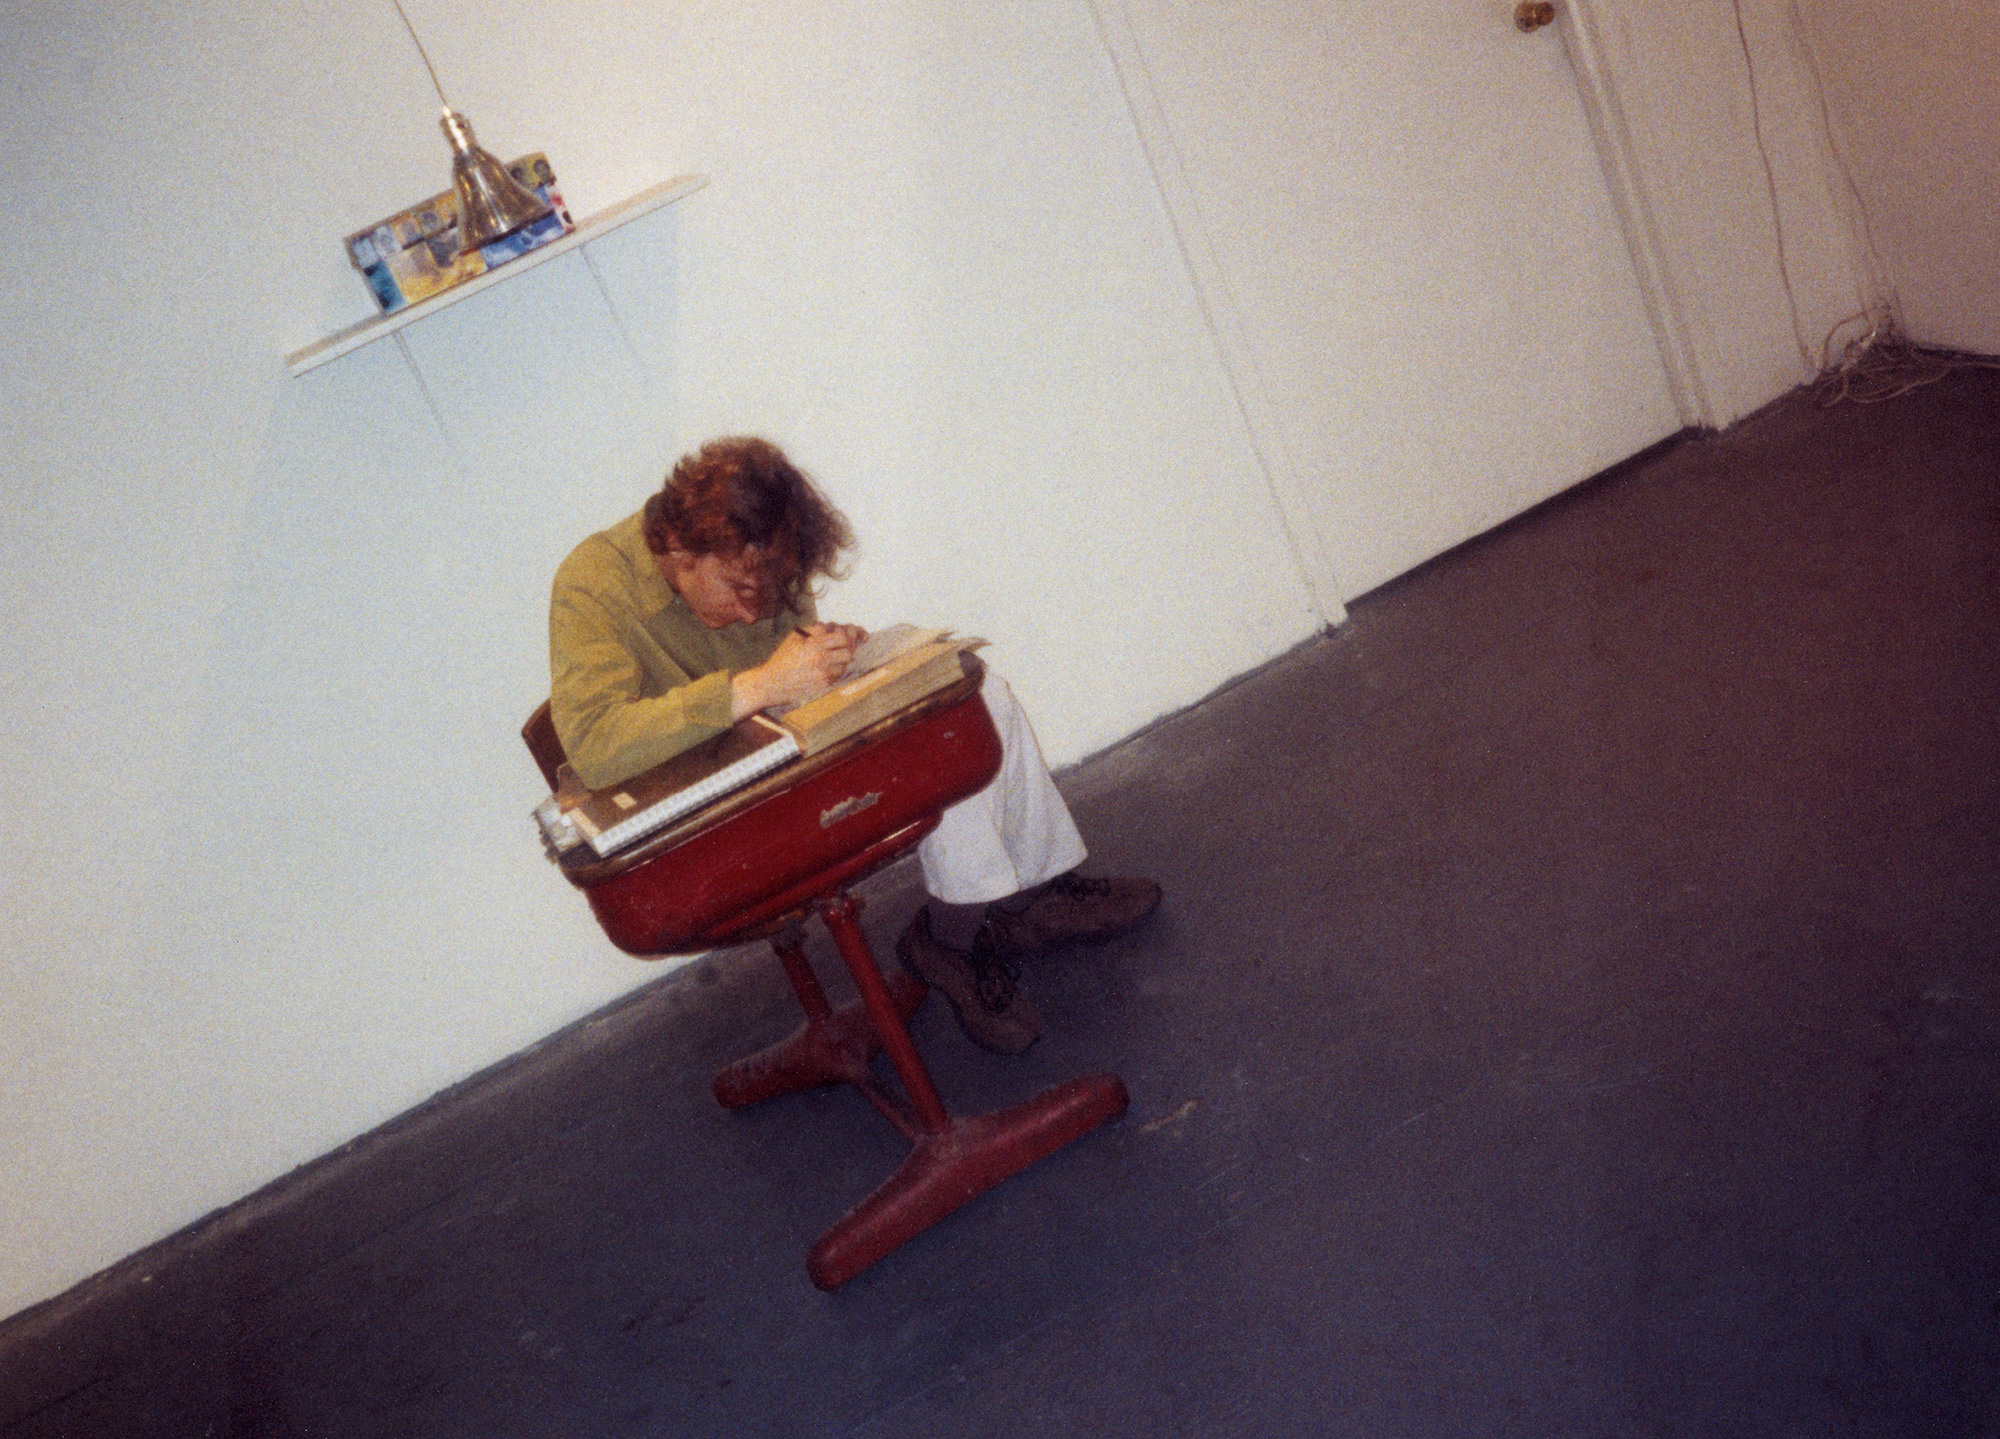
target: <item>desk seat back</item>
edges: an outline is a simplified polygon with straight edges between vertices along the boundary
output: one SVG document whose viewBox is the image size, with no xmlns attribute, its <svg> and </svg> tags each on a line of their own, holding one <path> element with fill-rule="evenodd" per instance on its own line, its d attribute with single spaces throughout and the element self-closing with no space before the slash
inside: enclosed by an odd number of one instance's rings
<svg viewBox="0 0 2000 1439">
<path fill-rule="evenodd" d="M 534 712 L 521 730 L 522 737 L 551 791 L 558 786 L 557 770 L 566 760 L 566 754 L 553 724 L 550 703 L 545 700 Z"/>
</svg>

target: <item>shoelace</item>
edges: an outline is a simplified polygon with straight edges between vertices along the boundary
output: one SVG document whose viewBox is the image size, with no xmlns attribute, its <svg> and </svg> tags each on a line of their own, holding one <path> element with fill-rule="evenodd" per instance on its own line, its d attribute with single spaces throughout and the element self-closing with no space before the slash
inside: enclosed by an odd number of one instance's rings
<svg viewBox="0 0 2000 1439">
<path fill-rule="evenodd" d="M 1048 882 L 1048 888 L 1059 891 L 1066 899 L 1081 899 L 1109 894 L 1112 888 L 1111 882 L 1105 878 L 1086 877 L 1071 871 L 1058 876 Z"/>
<path fill-rule="evenodd" d="M 1012 960 L 998 951 L 983 932 L 975 940 L 969 957 L 980 1002 L 989 1012 L 998 1013 L 1010 1005 L 1015 995 L 1018 978 L 1018 968 Z"/>
</svg>

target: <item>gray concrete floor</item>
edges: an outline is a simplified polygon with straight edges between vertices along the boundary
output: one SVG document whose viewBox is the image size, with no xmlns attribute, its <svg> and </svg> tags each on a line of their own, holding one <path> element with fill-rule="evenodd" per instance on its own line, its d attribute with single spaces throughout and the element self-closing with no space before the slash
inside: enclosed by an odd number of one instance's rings
<svg viewBox="0 0 2000 1439">
<path fill-rule="evenodd" d="M 1134 1095 L 1129 1115 L 982 1198 L 831 1297 L 809 1287 L 801 1261 L 813 1237 L 898 1163 L 902 1142 L 853 1092 L 832 1090 L 723 1114 L 706 1093 L 712 1070 L 792 1023 L 777 967 L 754 949 L 714 956 L 153 1254 L 0 1328 L 0 1436 L 442 1436 L 1509 1435 L 2000 1436 L 2000 373 L 1968 372 L 1886 404 L 1821 409 L 1801 393 L 1733 429 L 1649 455 L 1364 600 L 1344 628 L 1065 777 L 1098 866 L 1156 874 L 1170 898 L 1143 932 L 1039 962 L 1026 977 L 1049 1033 L 1017 1061 L 972 1050 L 934 999 L 913 1026 L 950 1106 L 973 1113 L 1082 1071 L 1117 1069 Z M 917 897 L 907 870 L 871 883 L 868 926 L 885 952 Z"/>
</svg>

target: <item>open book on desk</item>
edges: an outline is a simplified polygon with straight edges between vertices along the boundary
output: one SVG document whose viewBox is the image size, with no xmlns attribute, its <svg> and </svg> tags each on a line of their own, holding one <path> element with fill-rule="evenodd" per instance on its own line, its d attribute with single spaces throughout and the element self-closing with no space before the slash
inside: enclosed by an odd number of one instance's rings
<svg viewBox="0 0 2000 1439">
<path fill-rule="evenodd" d="M 871 635 L 857 650 L 847 674 L 823 695 L 775 713 L 777 718 L 798 740 L 802 754 L 810 756 L 960 679 L 964 671 L 959 656 L 986 643 L 978 638 L 954 638 L 946 631 L 901 624 Z"/>
<path fill-rule="evenodd" d="M 725 731 L 621 783 L 594 792 L 584 787 L 566 763 L 559 772 L 560 787 L 534 810 L 552 859 L 585 844 L 601 858 L 627 847 L 798 757 L 814 754 L 958 680 L 964 672 L 958 655 L 983 645 L 982 639 L 951 639 L 946 631 L 899 625 L 872 636 L 858 649 L 848 675 L 826 693 L 775 715 L 760 713 L 746 717 Z"/>
</svg>

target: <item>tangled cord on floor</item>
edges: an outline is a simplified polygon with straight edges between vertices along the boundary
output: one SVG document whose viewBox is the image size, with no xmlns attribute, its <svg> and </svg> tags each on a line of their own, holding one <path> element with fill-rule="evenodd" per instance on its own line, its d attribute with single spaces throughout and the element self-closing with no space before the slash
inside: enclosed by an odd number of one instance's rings
<svg viewBox="0 0 2000 1439">
<path fill-rule="evenodd" d="M 2000 357 L 1922 346 L 1911 343 L 1891 324 L 1880 324 L 1844 345 L 1837 359 L 1831 354 L 1832 336 L 1828 336 L 1827 353 L 1815 386 L 1817 403 L 1826 409 L 1846 401 L 1867 404 L 1894 399 L 1968 368 L 2000 368 Z"/>
</svg>

